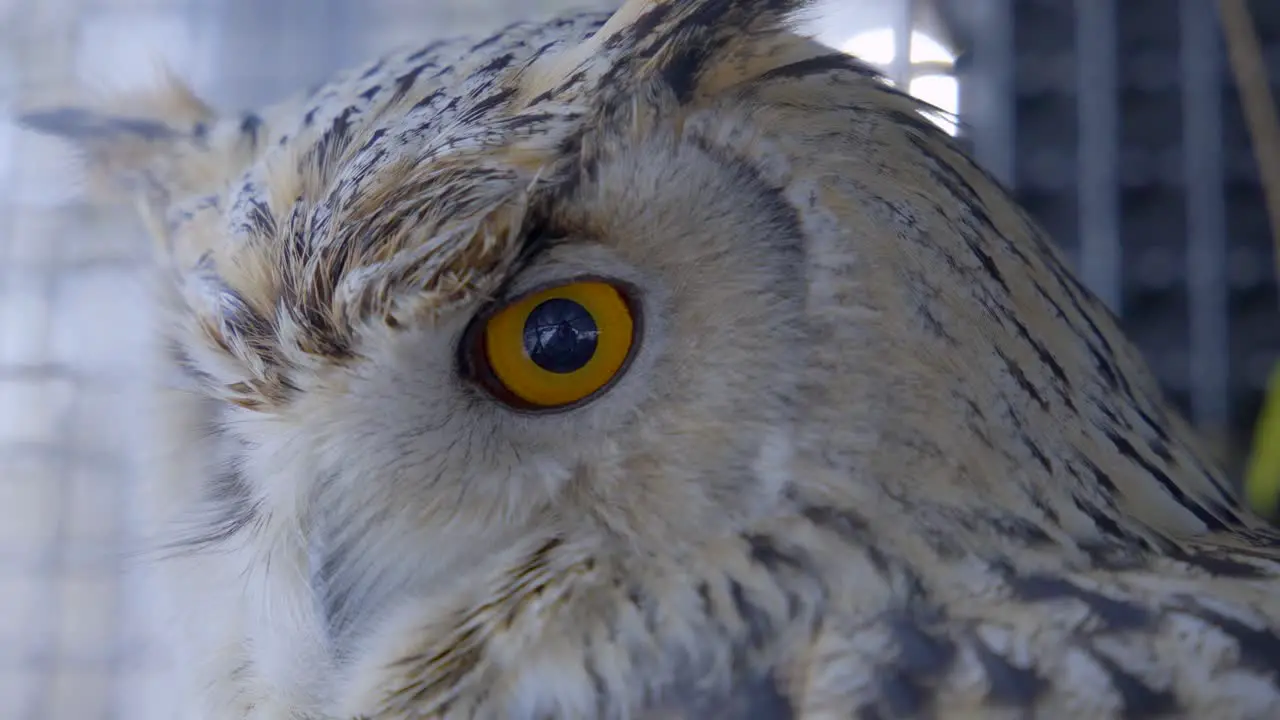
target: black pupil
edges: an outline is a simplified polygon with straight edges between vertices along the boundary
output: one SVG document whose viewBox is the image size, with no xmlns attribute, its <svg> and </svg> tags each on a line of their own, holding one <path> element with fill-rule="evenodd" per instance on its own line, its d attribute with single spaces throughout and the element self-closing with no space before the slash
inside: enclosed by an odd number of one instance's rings
<svg viewBox="0 0 1280 720">
<path fill-rule="evenodd" d="M 532 310 L 526 320 L 523 336 L 524 347 L 531 360 L 541 368 L 550 372 L 563 374 L 573 372 L 584 367 L 594 354 L 597 346 L 598 328 L 591 314 L 581 304 L 562 298 L 553 298 L 541 303 Z"/>
</svg>

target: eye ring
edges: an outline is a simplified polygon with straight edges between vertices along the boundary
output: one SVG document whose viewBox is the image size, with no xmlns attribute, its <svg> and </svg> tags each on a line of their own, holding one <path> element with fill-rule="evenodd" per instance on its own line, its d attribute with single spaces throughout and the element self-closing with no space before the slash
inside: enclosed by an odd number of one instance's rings
<svg viewBox="0 0 1280 720">
<path fill-rule="evenodd" d="M 640 346 L 644 328 L 637 287 L 624 281 L 596 275 L 582 275 L 534 287 L 514 297 L 496 302 L 477 315 L 466 328 L 460 346 L 460 374 L 512 410 L 528 413 L 564 412 L 587 404 L 611 389 L 628 370 Z M 549 353 L 538 339 L 551 342 Z"/>
</svg>

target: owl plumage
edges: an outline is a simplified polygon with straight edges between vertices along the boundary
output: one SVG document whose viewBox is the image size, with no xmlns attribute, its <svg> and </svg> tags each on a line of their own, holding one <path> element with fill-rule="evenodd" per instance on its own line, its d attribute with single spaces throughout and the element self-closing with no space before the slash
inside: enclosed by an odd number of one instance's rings
<svg viewBox="0 0 1280 720">
<path fill-rule="evenodd" d="M 169 449 L 155 479 L 155 512 L 167 553 L 157 564 L 170 596 L 192 717 L 398 720 L 411 718 L 1280 717 L 1280 543 L 1243 504 L 1160 392 L 1135 349 L 1026 213 L 906 97 L 858 61 L 795 33 L 800 0 L 631 0 L 613 15 L 579 14 L 398 52 L 259 113 L 219 115 L 177 81 L 149 95 L 29 112 L 25 124 L 78 144 L 95 187 L 133 197 L 155 242 L 159 364 L 176 382 L 160 388 L 155 440 Z M 494 349 L 490 319 L 534 292 L 589 280 L 624 289 L 633 323 L 625 362 L 596 390 L 558 408 L 514 402 L 477 368 Z"/>
</svg>

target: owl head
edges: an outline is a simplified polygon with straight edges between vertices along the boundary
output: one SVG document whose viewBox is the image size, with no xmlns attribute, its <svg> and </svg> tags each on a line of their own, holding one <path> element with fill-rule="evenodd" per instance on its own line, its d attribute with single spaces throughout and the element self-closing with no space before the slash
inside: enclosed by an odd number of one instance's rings
<svg viewBox="0 0 1280 720">
<path fill-rule="evenodd" d="M 189 543 L 194 550 L 231 542 L 287 547 L 340 635 L 402 596 L 461 585 L 551 544 L 623 563 L 686 554 L 804 504 L 861 508 L 888 538 L 946 548 L 1033 526 L 1063 540 L 1101 536 L 1121 511 L 1142 519 L 1135 534 L 1193 533 L 1230 514 L 1229 501 L 1180 504 L 1132 456 L 1210 499 L 1224 492 L 1105 309 L 1075 280 L 1052 245 L 1000 187 L 920 112 L 925 109 L 855 59 L 796 34 L 794 21 L 807 2 L 770 0 L 631 1 L 611 16 L 511 28 L 487 41 L 404 53 L 259 113 L 220 115 L 179 84 L 107 105 L 35 112 L 25 122 L 79 143 L 96 186 L 135 197 L 155 243 L 165 355 L 208 418 L 200 446 L 217 458 Z M 1129 427 L 1122 446 L 1108 428 Z"/>
</svg>

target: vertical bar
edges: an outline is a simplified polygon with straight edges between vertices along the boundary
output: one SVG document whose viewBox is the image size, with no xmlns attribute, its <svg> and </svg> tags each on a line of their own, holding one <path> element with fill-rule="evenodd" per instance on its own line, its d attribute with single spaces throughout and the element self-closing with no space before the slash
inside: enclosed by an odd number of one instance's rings
<svg viewBox="0 0 1280 720">
<path fill-rule="evenodd" d="M 911 50 L 914 19 L 914 0 L 900 0 L 893 21 L 894 54 L 890 72 L 891 78 L 896 86 L 904 91 L 908 91 L 911 78 Z"/>
<path fill-rule="evenodd" d="M 1116 4 L 1114 0 L 1075 0 L 1076 20 L 1078 155 L 1077 191 L 1079 220 L 1079 265 L 1082 281 L 1117 315 L 1121 314 L 1121 252 L 1119 224 L 1118 139 L 1119 128 L 1117 62 Z"/>
<path fill-rule="evenodd" d="M 1013 22 L 1012 0 L 968 0 L 963 4 L 957 3 L 957 9 L 968 14 L 970 33 L 976 40 L 970 44 L 970 68 L 961 79 L 959 114 L 965 127 L 970 128 L 974 159 L 1009 189 L 1013 189 L 1016 183 L 1015 162 L 1015 104 Z"/>
<path fill-rule="evenodd" d="M 1214 4 L 1203 0 L 1180 0 L 1180 14 L 1184 179 L 1187 231 L 1187 266 L 1189 311 L 1191 412 L 1195 424 L 1216 433 L 1228 428 L 1230 420 L 1228 286 L 1221 109 L 1222 105 L 1221 82 L 1222 64 Z"/>
</svg>

